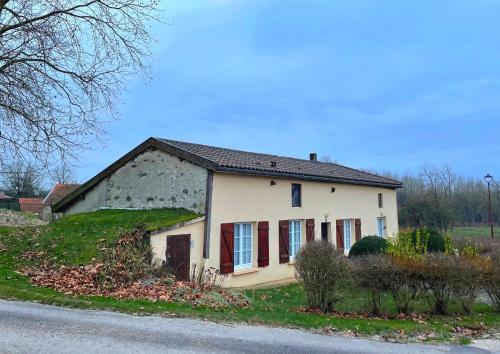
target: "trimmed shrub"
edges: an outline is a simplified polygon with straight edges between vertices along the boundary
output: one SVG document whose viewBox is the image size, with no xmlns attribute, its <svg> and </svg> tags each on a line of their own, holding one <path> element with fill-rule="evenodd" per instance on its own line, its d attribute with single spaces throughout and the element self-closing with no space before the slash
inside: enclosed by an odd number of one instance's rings
<svg viewBox="0 0 500 354">
<path fill-rule="evenodd" d="M 414 311 L 416 303 L 420 300 L 425 293 L 425 288 L 422 280 L 422 276 L 419 270 L 422 260 L 418 259 L 397 257 L 391 257 L 391 271 L 386 274 L 388 284 L 389 284 L 388 288 L 394 300 L 398 313 L 410 314 Z"/>
<path fill-rule="evenodd" d="M 372 254 L 382 254 L 386 252 L 388 244 L 385 239 L 377 236 L 367 236 L 362 238 L 358 241 L 352 245 L 349 253 L 349 257 L 365 255 Z"/>
<path fill-rule="evenodd" d="M 429 253 L 423 258 L 422 262 L 419 262 L 420 267 L 416 271 L 420 272 L 425 286 L 429 294 L 428 300 L 434 314 L 447 315 L 449 304 L 453 290 L 453 279 L 457 272 L 456 273 L 457 258 L 451 255 L 447 255 L 443 253 Z"/>
<path fill-rule="evenodd" d="M 369 293 L 370 297 L 370 312 L 374 315 L 378 315 L 382 313 L 381 296 L 383 292 L 389 289 L 391 277 L 388 275 L 392 274 L 392 263 L 389 257 L 382 255 L 366 255 L 362 256 L 359 256 L 352 259 L 352 275 L 354 282 L 358 287 L 366 289 Z"/>
<path fill-rule="evenodd" d="M 415 245 L 417 241 L 418 232 L 421 236 L 426 234 L 427 240 L 427 252 L 445 252 L 446 248 L 445 238 L 437 231 L 433 229 L 421 228 L 413 230 L 412 235 L 412 239 Z"/>
<path fill-rule="evenodd" d="M 334 245 L 328 242 L 322 241 L 313 241 L 307 243 L 299 252 L 295 259 L 296 276 L 303 281 L 306 300 L 309 307 L 315 309 L 319 309 L 325 313 L 333 312 L 338 299 L 336 289 L 339 281 L 346 278 L 348 274 L 348 268 L 347 259 L 335 249 Z"/>
<path fill-rule="evenodd" d="M 456 257 L 454 267 L 455 271 L 449 279 L 452 291 L 455 296 L 459 301 L 463 309 L 466 314 L 471 314 L 472 310 L 472 306 L 479 293 L 484 282 L 484 275 L 490 268 L 490 262 L 488 258 L 479 256 L 473 256 L 466 255 L 464 256 Z"/>
<path fill-rule="evenodd" d="M 425 292 L 421 274 L 419 272 L 421 260 L 412 258 L 396 257 L 388 255 L 367 255 L 353 258 L 352 259 L 352 276 L 356 285 L 365 289 L 369 292 L 371 309 L 372 314 L 378 314 L 382 311 L 381 304 L 381 294 L 385 291 L 389 292 L 393 298 L 398 312 L 408 314 L 414 310 L 416 304 L 422 297 Z"/>
<path fill-rule="evenodd" d="M 500 252 L 490 257 L 491 261 L 490 266 L 483 274 L 483 285 L 484 289 L 490 298 L 493 305 L 496 311 L 500 313 L 500 271 L 499 273 L 500 265 Z"/>
</svg>

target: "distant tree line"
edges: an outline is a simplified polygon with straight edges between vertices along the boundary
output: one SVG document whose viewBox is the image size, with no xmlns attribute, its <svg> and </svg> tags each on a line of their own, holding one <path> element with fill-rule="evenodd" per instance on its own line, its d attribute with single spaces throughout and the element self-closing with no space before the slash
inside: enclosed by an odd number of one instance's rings
<svg viewBox="0 0 500 354">
<path fill-rule="evenodd" d="M 3 169 L 0 169 L 0 191 L 4 191 L 8 196 L 18 198 L 45 197 L 55 183 L 65 184 L 70 183 L 76 183 L 75 175 L 71 167 L 66 164 L 62 164 L 56 165 L 48 171 L 37 168 L 35 164 L 27 162 L 21 159 L 19 159 L 4 165 Z"/>
<path fill-rule="evenodd" d="M 482 178 L 465 177 L 457 174 L 448 166 L 438 167 L 424 166 L 415 174 L 406 173 L 400 176 L 386 172 L 381 174 L 404 182 L 404 188 L 397 191 L 399 221 L 400 227 L 417 227 L 424 226 L 436 228 L 444 232 L 450 231 L 457 226 L 487 225 L 489 221 L 488 214 L 488 200 L 487 185 Z M 500 184 L 494 181 L 491 186 L 493 213 L 494 224 L 500 225 Z"/>
</svg>

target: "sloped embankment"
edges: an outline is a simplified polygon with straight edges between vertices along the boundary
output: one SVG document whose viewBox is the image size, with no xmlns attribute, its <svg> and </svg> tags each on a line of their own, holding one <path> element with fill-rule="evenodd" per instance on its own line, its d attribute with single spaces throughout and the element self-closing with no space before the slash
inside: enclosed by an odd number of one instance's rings
<svg viewBox="0 0 500 354">
<path fill-rule="evenodd" d="M 152 263 L 152 254 L 149 239 L 150 230 L 163 227 L 166 223 L 174 224 L 187 219 L 199 216 L 182 210 L 158 210 L 156 211 L 102 211 L 94 213 L 82 214 L 62 219 L 41 232 L 31 233 L 31 248 L 21 253 L 20 258 L 26 263 L 19 268 L 34 286 L 54 289 L 67 295 L 93 295 L 124 299 L 139 299 L 185 303 L 192 305 L 201 305 L 212 308 L 245 307 L 250 301 L 240 293 L 225 289 L 214 283 L 206 282 L 179 282 L 160 265 Z"/>
</svg>

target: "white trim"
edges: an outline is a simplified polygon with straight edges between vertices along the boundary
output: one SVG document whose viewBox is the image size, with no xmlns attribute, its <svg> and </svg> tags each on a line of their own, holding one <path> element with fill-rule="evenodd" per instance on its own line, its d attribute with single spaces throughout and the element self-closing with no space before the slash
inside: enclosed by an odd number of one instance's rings
<svg viewBox="0 0 500 354">
<path fill-rule="evenodd" d="M 289 220 L 289 248 L 290 252 L 289 256 L 290 260 L 294 260 L 295 257 L 299 250 L 301 246 L 302 240 L 302 221 L 300 220 Z M 298 243 L 295 238 L 298 234 Z M 294 227 L 298 224 L 298 230 Z"/>
<path fill-rule="evenodd" d="M 259 271 L 259 268 L 252 267 L 250 268 L 246 268 L 240 269 L 232 273 L 233 276 L 240 276 L 242 275 L 254 273 Z"/>
<path fill-rule="evenodd" d="M 234 223 L 234 270 L 248 269 L 253 267 L 253 223 Z M 244 248 L 244 244 L 243 239 L 245 236 L 248 237 L 248 235 L 244 235 L 244 224 L 249 226 L 250 235 L 249 248 Z M 249 258 L 249 262 L 243 263 L 242 254 L 249 251 L 250 253 Z M 239 238 L 239 251 L 236 250 L 236 240 L 237 236 Z M 239 254 L 239 259 L 240 263 L 238 265 L 236 262 L 236 252 L 240 253 Z M 237 235 L 237 230 L 238 228 L 239 234 Z"/>
<path fill-rule="evenodd" d="M 156 235 L 167 231 L 171 231 L 179 228 L 193 224 L 204 221 L 206 216 L 202 216 L 200 217 L 183 222 L 178 223 L 174 225 L 166 227 L 151 231 L 150 236 Z"/>
<path fill-rule="evenodd" d="M 50 196 L 54 189 L 58 184 L 54 184 L 54 186 L 52 188 L 46 196 L 42 202 L 42 205 L 44 205 L 48 197 Z"/>
<path fill-rule="evenodd" d="M 344 253 L 347 254 L 349 253 L 350 249 L 352 246 L 352 224 L 353 224 L 351 219 L 344 219 L 343 222 L 343 228 L 344 232 L 343 236 L 344 242 Z M 349 238 L 349 244 L 347 241 L 347 235 Z M 348 227 L 345 226 L 349 225 L 348 226 Z M 348 232 L 346 231 L 349 230 Z"/>
</svg>

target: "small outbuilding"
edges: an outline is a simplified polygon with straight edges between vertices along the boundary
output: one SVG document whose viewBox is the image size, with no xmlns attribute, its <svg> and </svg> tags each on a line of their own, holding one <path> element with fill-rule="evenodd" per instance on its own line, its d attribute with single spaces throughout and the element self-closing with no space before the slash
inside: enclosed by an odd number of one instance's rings
<svg viewBox="0 0 500 354">
<path fill-rule="evenodd" d="M 11 197 L 5 194 L 5 192 L 1 191 L 0 192 L 0 209 L 6 209 L 18 211 L 20 210 L 19 200 L 17 198 Z"/>
<path fill-rule="evenodd" d="M 24 212 L 28 212 L 38 216 L 41 215 L 42 211 L 42 203 L 43 199 L 41 198 L 19 198 L 20 211 Z"/>
<path fill-rule="evenodd" d="M 69 194 L 77 189 L 81 184 L 61 184 L 57 183 L 59 184 L 55 184 L 49 193 L 42 202 L 42 219 L 49 222 L 57 219 L 57 215 L 54 214 L 52 208 L 53 205 L 58 202 Z"/>
</svg>

